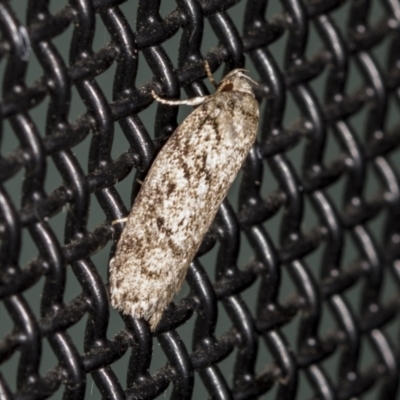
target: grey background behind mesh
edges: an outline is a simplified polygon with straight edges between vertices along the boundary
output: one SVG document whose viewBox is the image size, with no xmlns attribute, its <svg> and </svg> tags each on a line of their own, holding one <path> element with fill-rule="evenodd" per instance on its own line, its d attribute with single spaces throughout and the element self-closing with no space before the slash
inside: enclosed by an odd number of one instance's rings
<svg viewBox="0 0 400 400">
<path fill-rule="evenodd" d="M 18 363 L 18 351 L 1 366 L 1 372 L 14 393 L 16 389 L 15 376 Z M 24 295 L 36 316 L 40 316 L 39 305 L 43 282 L 43 278 L 31 288 L 25 291 Z M 20 205 L 20 190 L 24 172 L 23 168 L 17 175 L 5 183 L 5 187 L 15 204 Z M 67 64 L 70 41 L 73 29 L 72 24 L 63 34 L 54 38 L 53 42 Z M 107 279 L 108 254 L 111 247 L 111 242 L 92 258 L 105 283 Z M 51 159 L 47 158 L 46 188 L 49 193 L 63 183 Z M 22 267 L 37 255 L 37 249 L 28 234 L 24 234 L 20 262 Z M 115 71 L 115 64 L 95 79 L 111 102 L 112 83 Z M 44 339 L 43 355 L 41 359 L 40 372 L 44 374 L 59 363 Z M 7 154 L 19 145 L 9 125 L 5 121 L 1 154 Z M 92 229 L 105 219 L 104 213 L 92 194 L 88 230 Z M 83 318 L 79 323 L 67 330 L 79 351 L 83 353 L 82 341 L 87 318 Z M 127 178 L 115 185 L 127 208 L 130 204 L 131 187 L 134 176 L 133 170 Z M 100 18 L 97 18 L 94 52 L 109 43 L 110 37 Z M 87 156 L 91 137 L 90 133 L 83 142 L 73 148 L 74 153 L 87 174 Z M 44 132 L 47 101 L 45 100 L 38 107 L 31 109 L 29 113 L 40 131 Z M 66 304 L 81 292 L 81 288 L 69 269 L 64 299 Z M 129 356 L 129 350 L 122 358 L 111 366 L 124 389 Z M 28 86 L 43 75 L 43 70 L 31 52 L 26 82 Z M 128 143 L 116 123 L 112 154 L 115 158 L 127 149 Z M 283 55 L 288 35 L 284 35 L 269 48 L 279 66 L 283 69 Z M 218 44 L 218 40 L 206 20 L 202 48 L 204 56 L 214 46 Z M 64 210 L 47 221 L 62 243 L 65 218 Z M 246 3 L 242 1 L 228 9 L 228 14 L 240 30 Z M 153 134 L 156 105 L 152 104 L 149 108 L 140 113 L 140 118 L 149 132 Z M 117 312 L 111 308 L 108 335 L 109 339 L 125 327 Z M 345 3 L 329 15 L 345 30 L 350 2 Z M 172 62 L 176 64 L 180 36 L 180 32 L 163 44 Z M 139 69 L 137 80 L 138 88 L 153 77 L 143 57 L 139 53 Z M 134 29 L 136 17 L 137 1 L 127 1 L 119 6 Z M 0 339 L 13 329 L 12 321 L 0 302 Z M 299 169 L 302 162 L 304 147 L 304 139 L 287 153 L 294 166 Z M 72 100 L 69 120 L 73 121 L 86 110 L 75 89 Z M 166 359 L 155 338 L 151 374 L 166 363 Z M 281 212 L 265 223 L 271 237 L 278 242 L 281 217 Z M 285 112 L 285 121 L 289 124 L 301 114 L 289 94 Z M 190 350 L 194 316 L 190 321 L 178 328 L 178 332 Z M 315 31 L 311 27 L 307 54 L 312 55 L 324 46 Z M 256 371 L 274 361 L 267 349 L 260 344 Z M 242 294 L 253 313 L 259 285 L 255 284 Z M 296 319 L 282 329 L 289 343 L 295 347 L 297 326 Z M 215 249 L 200 260 L 209 276 L 213 277 L 213 267 L 216 253 Z M 365 110 L 351 117 L 352 125 L 356 132 L 362 134 L 365 121 Z M 25 21 L 27 1 L 15 1 L 10 3 L 21 22 Z M 362 84 L 362 80 L 352 65 L 351 77 L 348 81 L 347 92 L 350 93 Z M 276 188 L 277 184 L 267 167 L 264 171 L 263 187 L 266 193 Z M 387 47 L 385 41 L 372 50 L 374 57 L 385 66 Z M 247 242 L 243 239 L 238 266 L 244 265 L 253 254 Z M 328 192 L 337 205 L 341 205 L 343 178 Z M 219 365 L 228 382 L 232 378 L 233 354 Z M 321 254 L 319 250 L 306 257 L 309 268 L 317 274 Z M 304 221 L 305 231 L 319 221 L 315 214 L 307 204 Z M 297 398 L 310 398 L 313 392 L 306 380 L 301 378 Z M 285 272 L 282 281 L 282 298 L 294 292 L 295 287 Z M 325 151 L 325 159 L 330 160 L 339 154 L 340 150 L 335 140 L 331 140 Z M 220 314 L 216 332 L 221 333 L 231 325 L 223 309 L 219 307 Z M 88 375 L 86 394 L 87 398 L 100 398 L 101 394 Z M 207 392 L 196 374 L 194 394 L 195 399 L 207 398 Z M 324 316 L 321 323 L 321 333 L 335 326 L 329 311 L 324 308 Z M 240 175 L 229 193 L 229 199 L 236 211 Z M 324 75 L 311 83 L 312 87 L 321 98 L 325 86 Z M 283 11 L 281 3 L 274 1 L 268 5 L 268 18 Z M 354 259 L 358 253 L 348 240 L 344 265 Z M 165 16 L 175 8 L 175 2 L 163 0 L 161 4 L 161 15 Z M 377 20 L 385 13 L 379 1 L 372 1 L 371 5 L 377 11 L 370 14 Z M 382 228 L 382 217 L 371 222 L 371 229 L 379 238 Z M 398 321 L 384 329 L 395 341 L 398 336 Z M 324 367 L 329 371 L 337 368 L 337 355 L 324 361 Z M 398 120 L 397 110 L 388 113 L 387 124 L 392 127 Z M 246 55 L 246 66 L 254 80 L 259 78 L 249 58 Z M 385 281 L 385 298 L 398 289 L 390 282 Z M 52 1 L 49 9 L 54 13 L 68 2 Z M 347 299 L 357 305 L 358 289 L 349 291 Z M 368 175 L 370 193 L 379 188 L 376 179 Z M 363 359 L 373 362 L 375 357 L 365 344 Z M 188 107 L 181 107 L 179 113 L 180 122 L 192 110 Z M 362 398 L 368 399 L 376 398 L 377 392 L 375 388 Z M 52 398 L 62 398 L 63 389 L 62 384 Z M 400 160 L 398 150 L 389 156 L 395 162 Z M 186 284 L 176 301 L 184 296 L 189 290 Z M 261 398 L 274 398 L 274 388 Z M 217 81 L 222 77 L 222 65 L 215 74 Z M 0 66 L 2 75 L 7 60 L 3 60 Z M 186 97 L 185 91 L 181 89 L 181 97 Z M 167 397 L 171 390 L 171 385 L 167 391 Z M 211 86 L 206 83 L 211 92 Z"/>
</svg>

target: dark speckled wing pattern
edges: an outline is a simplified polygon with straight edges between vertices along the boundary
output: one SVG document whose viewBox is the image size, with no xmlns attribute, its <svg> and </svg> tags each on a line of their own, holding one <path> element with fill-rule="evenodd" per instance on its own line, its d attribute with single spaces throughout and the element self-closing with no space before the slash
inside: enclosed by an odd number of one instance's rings
<svg viewBox="0 0 400 400">
<path fill-rule="evenodd" d="M 116 254 L 110 264 L 110 277 L 111 297 L 113 305 L 124 313 L 144 318 L 150 322 L 152 329 L 156 327 L 165 308 L 182 285 L 187 269 L 195 254 L 221 203 L 228 191 L 256 137 L 258 121 L 258 105 L 253 95 L 249 93 L 224 91 L 208 97 L 205 102 L 190 114 L 177 129 L 156 158 L 145 180 L 129 215 L 128 220 L 117 247 Z"/>
</svg>

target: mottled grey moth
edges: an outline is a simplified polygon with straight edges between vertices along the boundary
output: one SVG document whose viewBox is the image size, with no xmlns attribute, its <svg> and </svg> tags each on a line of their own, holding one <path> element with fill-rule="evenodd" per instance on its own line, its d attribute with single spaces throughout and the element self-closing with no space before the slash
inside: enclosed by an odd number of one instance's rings
<svg viewBox="0 0 400 400">
<path fill-rule="evenodd" d="M 215 94 L 182 101 L 161 100 L 153 91 L 153 96 L 157 101 L 171 105 L 186 104 L 199 106 L 181 123 L 161 150 L 150 168 L 131 210 L 117 246 L 115 255 L 110 264 L 110 289 L 112 305 L 123 313 L 147 320 L 152 330 L 156 328 L 165 308 L 182 286 L 187 270 L 231 185 L 256 138 L 259 116 L 259 108 L 250 84 L 251 80 L 242 69 L 235 69 L 225 76 L 217 87 Z M 211 81 L 215 84 L 207 64 L 206 69 Z"/>
</svg>

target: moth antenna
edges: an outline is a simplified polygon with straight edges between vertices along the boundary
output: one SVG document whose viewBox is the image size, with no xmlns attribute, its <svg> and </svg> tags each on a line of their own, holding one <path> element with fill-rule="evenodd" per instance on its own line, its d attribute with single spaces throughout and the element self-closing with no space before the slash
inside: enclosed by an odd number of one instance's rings
<svg viewBox="0 0 400 400">
<path fill-rule="evenodd" d="M 212 72 L 209 65 L 207 60 L 205 60 L 204 63 L 205 70 L 209 80 L 214 87 L 217 88 L 218 86 L 218 85 L 214 78 L 212 74 Z"/>
</svg>

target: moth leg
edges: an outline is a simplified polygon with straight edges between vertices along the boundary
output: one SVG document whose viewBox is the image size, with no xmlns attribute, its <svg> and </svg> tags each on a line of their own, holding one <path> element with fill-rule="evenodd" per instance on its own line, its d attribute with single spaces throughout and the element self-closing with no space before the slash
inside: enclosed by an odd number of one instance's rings
<svg viewBox="0 0 400 400">
<path fill-rule="evenodd" d="M 201 104 L 209 97 L 207 96 L 199 97 L 195 97 L 190 99 L 184 100 L 171 100 L 160 98 L 152 89 L 151 93 L 154 99 L 159 102 L 163 104 L 175 106 L 182 105 L 196 106 Z"/>
<path fill-rule="evenodd" d="M 208 78 L 212 85 L 216 88 L 218 87 L 218 85 L 213 76 L 209 65 L 207 60 L 205 60 L 204 63 L 205 70 L 207 74 Z"/>
<path fill-rule="evenodd" d="M 125 218 L 123 218 L 112 221 L 112 225 L 114 225 L 120 223 L 126 223 L 128 219 L 126 216 Z"/>
</svg>

